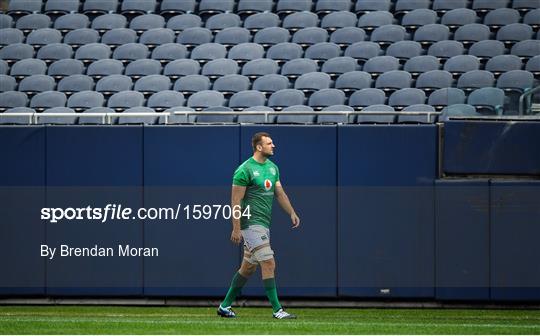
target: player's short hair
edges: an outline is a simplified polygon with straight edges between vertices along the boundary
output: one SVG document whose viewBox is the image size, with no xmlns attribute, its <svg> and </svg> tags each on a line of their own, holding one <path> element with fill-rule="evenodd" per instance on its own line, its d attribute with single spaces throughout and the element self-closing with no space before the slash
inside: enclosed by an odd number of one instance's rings
<svg viewBox="0 0 540 336">
<path fill-rule="evenodd" d="M 257 132 L 259 133 L 255 133 L 252 138 L 252 146 L 254 153 L 256 150 L 257 145 L 261 144 L 263 136 L 264 137 L 270 137 L 270 134 L 269 134 L 265 132 Z"/>
</svg>

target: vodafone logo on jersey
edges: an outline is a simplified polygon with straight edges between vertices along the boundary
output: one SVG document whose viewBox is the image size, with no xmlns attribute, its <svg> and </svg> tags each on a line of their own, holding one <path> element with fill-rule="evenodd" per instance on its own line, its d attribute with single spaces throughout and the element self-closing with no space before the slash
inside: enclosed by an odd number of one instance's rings
<svg viewBox="0 0 540 336">
<path fill-rule="evenodd" d="M 272 183 L 269 179 L 265 179 L 264 183 L 264 187 L 266 191 L 269 191 L 272 187 Z"/>
</svg>

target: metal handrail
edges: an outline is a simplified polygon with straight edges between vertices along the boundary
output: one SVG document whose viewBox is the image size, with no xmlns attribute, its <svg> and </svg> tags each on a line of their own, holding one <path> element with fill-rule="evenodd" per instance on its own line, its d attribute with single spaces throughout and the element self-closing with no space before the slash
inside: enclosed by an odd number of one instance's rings
<svg viewBox="0 0 540 336">
<path fill-rule="evenodd" d="M 518 105 L 519 111 L 519 115 L 524 115 L 524 113 L 527 108 L 528 111 L 528 105 L 531 105 L 530 100 L 533 94 L 540 91 L 540 85 L 536 87 L 531 89 L 522 94 L 519 99 L 519 107 Z"/>
</svg>

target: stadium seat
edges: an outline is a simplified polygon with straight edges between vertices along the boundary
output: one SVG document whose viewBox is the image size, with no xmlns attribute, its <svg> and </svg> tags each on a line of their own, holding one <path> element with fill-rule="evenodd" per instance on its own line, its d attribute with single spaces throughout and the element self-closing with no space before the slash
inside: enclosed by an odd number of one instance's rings
<svg viewBox="0 0 540 336">
<path fill-rule="evenodd" d="M 176 79 L 183 76 L 192 75 L 196 75 L 200 73 L 201 66 L 197 61 L 189 59 L 177 59 L 179 60 L 174 60 L 170 62 L 164 67 L 163 74 L 170 77 L 172 79 Z"/>
<path fill-rule="evenodd" d="M 250 81 L 248 77 L 241 75 L 236 74 L 226 75 L 227 76 L 220 77 L 215 81 L 212 87 L 213 91 L 219 91 L 227 97 L 236 93 L 242 91 L 248 90 L 250 86 Z"/>
<path fill-rule="evenodd" d="M 21 107 L 26 107 L 28 104 L 28 98 L 26 94 L 22 92 L 13 91 L 0 92 L 0 111 L 2 112 L 7 109 Z"/>
<path fill-rule="evenodd" d="M 130 21 L 129 28 L 135 30 L 139 34 L 141 34 L 148 30 L 160 28 L 165 28 L 165 19 L 161 15 L 151 14 L 144 14 L 146 15 L 141 15 L 134 18 Z"/>
<path fill-rule="evenodd" d="M 241 20 L 239 16 L 235 14 L 231 13 L 222 13 L 215 15 L 211 16 L 206 22 L 205 27 L 213 32 L 218 32 L 226 28 L 235 27 L 241 27 Z"/>
<path fill-rule="evenodd" d="M 458 55 L 462 55 L 464 52 L 464 47 L 462 43 L 457 41 L 449 40 L 441 41 L 435 43 L 429 47 L 428 51 L 428 55 L 434 56 L 441 60 L 446 60 L 450 58 Z"/>
<path fill-rule="evenodd" d="M 503 107 L 505 103 L 505 94 L 503 90 L 498 88 L 488 87 L 483 87 L 473 91 L 468 98 L 467 103 L 475 107 L 477 112 L 484 115 L 501 115 L 503 111 Z"/>
<path fill-rule="evenodd" d="M 184 45 L 189 48 L 203 44 L 212 42 L 213 38 L 212 32 L 209 29 L 200 27 L 194 27 L 192 28 L 188 28 L 179 34 L 178 34 L 176 42 Z"/>
<path fill-rule="evenodd" d="M 365 37 L 365 33 L 363 29 L 355 27 L 344 27 L 336 30 L 331 34 L 330 38 L 330 42 L 337 44 L 341 47 L 346 47 L 352 44 L 359 42 L 364 41 Z"/>
<path fill-rule="evenodd" d="M 533 57 L 528 60 L 526 66 L 525 65 L 525 70 L 530 72 L 533 73 L 534 76 L 539 77 L 540 75 L 540 55 L 538 55 Z"/>
<path fill-rule="evenodd" d="M 255 59 L 248 62 L 243 66 L 241 74 L 250 78 L 253 79 L 269 74 L 276 74 L 279 70 L 279 66 L 277 62 L 273 60 L 265 58 L 261 58 L 259 59 Z"/>
<path fill-rule="evenodd" d="M 68 116 L 64 117 L 56 116 L 49 116 L 39 113 L 36 120 L 38 124 L 61 125 L 73 125 L 77 123 L 78 117 L 74 116 Z M 56 113 L 76 113 L 73 109 L 66 107 L 52 107 L 44 110 L 43 114 Z"/>
<path fill-rule="evenodd" d="M 317 111 L 321 110 L 326 107 L 333 105 L 343 105 L 345 102 L 345 94 L 341 90 L 332 88 L 325 88 L 327 89 L 322 89 L 314 92 L 309 98 L 309 103 L 308 105 Z"/>
<path fill-rule="evenodd" d="M 111 52 L 111 48 L 105 44 L 99 43 L 93 43 L 85 45 L 78 48 L 75 53 L 75 58 L 81 61 L 86 64 L 102 59 L 106 59 L 110 58 Z"/>
<path fill-rule="evenodd" d="M 151 49 L 161 45 L 174 43 L 175 37 L 175 33 L 171 29 L 165 28 L 153 28 L 155 29 L 150 29 L 143 32 L 139 39 L 139 43 L 145 44 Z"/>
<path fill-rule="evenodd" d="M 314 44 L 328 41 L 328 32 L 322 28 L 316 27 L 305 28 L 301 29 L 294 33 L 292 37 L 292 42 L 298 44 L 303 47 L 307 47 Z"/>
<path fill-rule="evenodd" d="M 90 108 L 99 107 L 103 106 L 105 100 L 103 95 L 101 93 L 94 91 L 83 91 L 81 92 L 77 92 L 70 96 L 67 102 L 67 106 L 73 109 L 78 112 L 90 109 Z"/>
<path fill-rule="evenodd" d="M 161 91 L 165 91 L 171 89 L 171 80 L 167 76 L 156 74 L 152 75 L 148 75 L 140 78 L 136 81 L 134 86 L 134 90 L 143 93 L 145 97 Z"/>
<path fill-rule="evenodd" d="M 83 3 L 83 13 L 91 14 L 94 15 L 112 13 L 117 11 L 118 5 L 118 0 L 85 0 Z"/>
<path fill-rule="evenodd" d="M 385 104 L 386 98 L 384 91 L 379 89 L 371 88 L 365 88 L 360 90 L 356 91 L 350 96 L 348 105 L 352 107 L 356 110 L 360 110 L 365 107 L 372 105 L 376 105 Z"/>
<path fill-rule="evenodd" d="M 25 44 L 21 43 L 14 43 L 16 44 L 11 44 L 4 47 L 0 49 L 0 59 L 5 60 L 9 65 L 17 61 L 24 59 L 32 58 L 34 54 L 34 48 L 30 45 Z"/>
<path fill-rule="evenodd" d="M 310 106 L 302 105 L 294 105 L 284 108 L 281 112 L 283 113 L 277 115 L 274 122 L 281 124 L 310 124 L 315 122 L 316 116 L 313 114 L 308 114 L 314 110 Z M 294 114 L 288 114 L 292 112 Z"/>
<path fill-rule="evenodd" d="M 321 72 L 310 72 L 301 75 L 295 82 L 294 89 L 300 90 L 305 93 L 309 93 L 323 89 L 326 89 L 330 87 L 331 78 L 327 73 Z"/>
<path fill-rule="evenodd" d="M 528 11 L 524 16 L 523 19 L 523 23 L 528 25 L 532 27 L 533 29 L 538 31 L 540 27 L 540 8 L 536 8 L 536 9 Z"/>
<path fill-rule="evenodd" d="M 380 89 L 386 92 L 392 92 L 403 88 L 407 88 L 411 87 L 412 81 L 412 77 L 409 72 L 398 70 L 392 70 L 384 73 L 377 77 L 375 84 L 375 88 Z"/>
<path fill-rule="evenodd" d="M 362 71 L 352 71 L 341 74 L 336 80 L 335 83 L 335 88 L 340 90 L 346 93 L 353 92 L 362 89 L 371 87 L 371 83 L 372 81 L 371 76 L 369 73 Z"/>
<path fill-rule="evenodd" d="M 280 24 L 280 20 L 278 15 L 274 13 L 268 12 L 259 13 L 248 16 L 244 21 L 243 27 L 247 29 L 254 33 L 266 28 L 274 27 L 278 27 Z"/>
<path fill-rule="evenodd" d="M 238 45 L 238 44 L 250 42 L 251 38 L 250 32 L 246 28 L 238 27 L 229 27 L 217 32 L 217 33 L 214 39 L 215 43 L 219 43 L 227 47 Z"/>
<path fill-rule="evenodd" d="M 116 113 L 113 109 L 107 107 L 99 106 L 100 107 L 95 107 L 87 109 L 83 113 L 79 115 L 79 119 L 78 123 L 84 125 L 96 125 L 105 124 L 108 120 L 102 116 L 93 116 L 90 114 L 105 113 Z M 68 102 L 69 105 L 69 99 Z"/>
<path fill-rule="evenodd" d="M 40 74 L 38 75 L 33 75 L 26 77 L 21 80 L 19 84 L 18 91 L 26 93 L 30 97 L 38 93 L 48 91 L 54 91 L 56 84 L 54 78 L 47 75 Z"/>
<path fill-rule="evenodd" d="M 414 57 L 419 56 L 423 53 L 423 49 L 420 43 L 413 41 L 400 41 L 395 43 L 394 43 L 389 46 L 386 51 L 386 56 L 392 56 L 396 58 L 402 62 L 400 63 L 405 63 L 409 59 Z"/>
<path fill-rule="evenodd" d="M 23 33 L 21 30 L 14 28 L 2 28 L 4 29 L 0 29 L 0 46 L 5 46 L 17 43 L 23 43 L 25 38 Z"/>
<path fill-rule="evenodd" d="M 345 124 L 349 122 L 348 116 L 344 114 L 340 114 L 328 115 L 318 114 L 316 122 L 319 123 Z M 331 105 L 333 106 L 328 106 L 322 109 L 322 112 L 354 112 L 354 109 L 352 107 L 345 105 Z M 350 117 L 355 117 L 354 115 Z"/>
<path fill-rule="evenodd" d="M 379 112 L 395 112 L 394 108 L 390 106 L 382 104 L 372 104 L 362 109 L 360 114 L 356 115 L 356 123 L 365 123 L 390 124 L 395 123 L 396 117 L 395 113 L 389 114 L 368 114 L 364 112 L 372 112 L 370 113 Z"/>
<path fill-rule="evenodd" d="M 406 61 L 403 69 L 411 74 L 413 78 L 417 77 L 421 74 L 433 70 L 440 70 L 440 62 L 436 57 L 428 55 L 422 55 L 413 57 Z"/>
<path fill-rule="evenodd" d="M 501 74 L 497 81 L 497 88 L 503 89 L 506 94 L 507 99 L 504 109 L 504 114 L 517 115 L 519 111 L 519 100 L 521 95 L 534 87 L 534 75 L 530 72 L 522 70 L 511 70 Z"/>
<path fill-rule="evenodd" d="M 44 45 L 55 43 L 60 43 L 62 40 L 62 34 L 58 30 L 50 28 L 43 28 L 32 31 L 26 38 L 26 43 L 38 48 Z M 17 43 L 19 42 L 14 42 Z"/>
<path fill-rule="evenodd" d="M 505 72 L 513 70 L 522 70 L 522 63 L 521 59 L 517 56 L 513 55 L 498 55 L 488 60 L 485 69 L 493 73 L 496 77 Z"/>
<path fill-rule="evenodd" d="M 162 0 L 161 2 L 159 14 L 163 16 L 168 17 L 175 15 L 182 14 L 191 13 L 195 11 L 196 4 L 196 0 Z"/>
<path fill-rule="evenodd" d="M 474 23 L 472 24 L 467 24 L 459 27 L 454 34 L 454 40 L 461 42 L 466 48 L 476 42 L 484 40 L 489 40 L 491 32 L 488 26 L 481 24 Z"/>
<path fill-rule="evenodd" d="M 197 111 L 210 107 L 220 106 L 224 106 L 225 99 L 222 93 L 215 91 L 209 90 L 200 91 L 195 93 L 188 98 L 187 106 L 193 108 Z"/>
<path fill-rule="evenodd" d="M 473 44 L 469 49 L 468 53 L 475 56 L 482 62 L 484 62 L 495 56 L 505 54 L 505 48 L 504 44 L 500 41 L 492 40 L 483 40 L 485 41 L 480 41 Z"/>
<path fill-rule="evenodd" d="M 147 102 L 147 106 L 153 109 L 157 112 L 161 112 L 172 107 L 185 105 L 184 104 L 185 101 L 184 96 L 181 92 L 170 90 L 163 90 L 155 93 L 150 96 Z"/>
<path fill-rule="evenodd" d="M 365 63 L 363 67 L 363 71 L 370 73 L 373 78 L 385 72 L 395 70 L 399 70 L 400 66 L 398 59 L 392 56 L 377 56 L 370 59 Z"/>
<path fill-rule="evenodd" d="M 132 62 L 127 65 L 125 69 L 125 74 L 133 79 L 138 79 L 145 76 L 152 75 L 160 75 L 162 71 L 162 67 L 160 62 L 156 60 L 148 59 L 140 59 Z"/>
<path fill-rule="evenodd" d="M 433 3 L 432 7 L 437 13 L 442 14 L 446 13 L 446 12 L 454 9 L 463 8 L 467 8 L 468 0 L 434 0 Z"/>
<path fill-rule="evenodd" d="M 86 75 L 80 74 L 75 74 L 77 75 L 72 75 L 65 77 L 58 82 L 57 91 L 63 92 L 68 98 L 72 94 L 76 92 L 86 91 L 90 91 L 94 89 L 94 82 L 92 78 Z"/>
<path fill-rule="evenodd" d="M 54 28 L 61 32 L 62 34 L 66 34 L 70 31 L 83 28 L 88 28 L 90 25 L 90 20 L 86 15 L 78 13 L 69 13 L 71 14 L 66 14 L 59 17 L 54 21 Z"/>
<path fill-rule="evenodd" d="M 130 77 L 123 75 L 110 75 L 103 77 L 98 81 L 97 80 L 95 91 L 101 93 L 106 97 L 122 91 L 127 91 L 132 89 L 133 85 L 132 79 Z"/>
<path fill-rule="evenodd" d="M 392 93 L 388 100 L 388 104 L 398 111 L 402 109 L 407 106 L 419 104 L 424 104 L 426 100 L 426 96 L 423 90 L 415 88 L 403 88 Z"/>
<path fill-rule="evenodd" d="M 263 58 L 264 54 L 264 48 L 260 45 L 256 43 L 241 43 L 231 48 L 229 52 L 227 57 L 234 60 L 240 64 L 243 64 L 249 61 Z"/>
<path fill-rule="evenodd" d="M 429 9 L 431 6 L 431 0 L 398 0 L 395 4 L 394 13 L 395 11 L 396 15 L 401 15 L 406 14 L 412 11 L 420 9 Z"/>
<path fill-rule="evenodd" d="M 45 74 L 47 70 L 47 66 L 45 62 L 41 60 L 37 59 L 32 59 L 24 59 L 20 60 L 13 64 L 11 68 L 10 75 L 18 79 L 19 80 L 25 77 L 33 75 L 41 74 Z"/>
<path fill-rule="evenodd" d="M 358 19 L 355 14 L 347 11 L 338 11 L 325 15 L 321 21 L 320 27 L 329 31 L 334 31 L 341 28 L 348 27 L 356 27 Z"/>
<path fill-rule="evenodd" d="M 176 33 L 179 33 L 189 28 L 197 28 L 202 27 L 202 19 L 198 15 L 192 14 L 180 14 L 182 15 L 177 15 L 171 18 L 167 21 L 167 25 L 166 27 L 172 30 Z"/>
<path fill-rule="evenodd" d="M 315 12 L 320 15 L 323 14 L 328 14 L 333 12 L 342 11 L 349 11 L 352 6 L 352 0 L 318 0 L 315 5 Z"/>
<path fill-rule="evenodd" d="M 513 0 L 512 3 L 512 8 L 516 9 L 521 12 L 526 12 L 537 9 L 538 7 L 538 1 L 536 0 Z"/>
<path fill-rule="evenodd" d="M 198 9 L 199 11 L 199 15 L 206 14 L 210 14 L 210 15 L 219 13 L 232 12 L 235 4 L 234 0 L 200 0 Z"/>
<path fill-rule="evenodd" d="M 506 25 L 500 28 L 497 33 L 496 38 L 497 40 L 501 41 L 507 45 L 510 46 L 515 43 L 518 42 L 531 39 L 533 38 L 533 32 L 532 27 L 526 24 L 518 23 L 514 23 L 512 24 Z"/>
<path fill-rule="evenodd" d="M 370 40 L 377 43 L 382 46 L 387 46 L 393 43 L 406 39 L 407 35 L 405 29 L 401 26 L 391 24 L 393 25 L 386 25 L 376 28 L 371 35 Z"/>
<path fill-rule="evenodd" d="M 519 23 L 521 18 L 519 13 L 517 10 L 508 8 L 497 8 L 497 9 L 489 11 L 482 22 L 493 30 L 497 30 L 503 26 L 515 23 Z"/>
<path fill-rule="evenodd" d="M 347 72 L 352 71 L 358 70 L 358 63 L 354 58 L 345 56 L 338 57 L 332 58 L 324 62 L 322 66 L 321 71 L 329 74 L 332 78 L 336 78 L 340 75 Z"/>
<path fill-rule="evenodd" d="M 442 88 L 434 91 L 429 95 L 428 104 L 432 106 L 437 110 L 440 110 L 448 106 L 456 104 L 461 104 L 465 103 L 466 97 L 464 91 L 457 88 L 450 87 L 446 88 Z"/>
<path fill-rule="evenodd" d="M 148 13 L 155 12 L 157 4 L 157 0 L 122 0 L 121 13 L 125 15 L 140 15 Z"/>
<path fill-rule="evenodd" d="M 28 14 L 18 19 L 15 24 L 15 28 L 16 28 L 22 31 L 26 34 L 30 33 L 31 31 L 36 30 L 42 28 L 47 28 L 51 27 L 51 20 L 49 16 L 42 14 Z"/>
<path fill-rule="evenodd" d="M 440 116 L 439 117 L 439 121 L 442 122 L 448 121 L 451 117 L 475 117 L 482 116 L 476 112 L 476 108 L 474 106 L 466 104 L 454 104 L 444 108 Z"/>
<path fill-rule="evenodd" d="M 247 108 L 251 106 L 258 106 L 265 105 L 266 99 L 265 95 L 259 91 L 255 90 L 245 90 L 234 93 L 230 99 L 228 106 L 235 110 L 242 110 Z"/>
<path fill-rule="evenodd" d="M 349 46 L 345 49 L 344 56 L 348 56 L 353 58 L 357 60 L 361 64 L 365 63 L 368 60 L 377 56 L 380 56 L 381 52 L 380 46 L 377 43 L 365 41 L 363 42 L 358 42 L 353 44 Z"/>
<path fill-rule="evenodd" d="M 9 73 L 9 66 L 7 62 L 1 59 L 0 60 L 0 74 L 4 75 Z"/>
<path fill-rule="evenodd" d="M 196 60 L 200 63 L 203 64 L 210 61 L 220 58 L 225 58 L 227 55 L 227 50 L 224 45 L 217 43 L 212 43 L 206 43 L 196 46 L 191 53 L 190 58 Z"/>
<path fill-rule="evenodd" d="M 256 79 L 253 83 L 252 88 L 266 94 L 271 94 L 278 91 L 289 88 L 289 82 L 288 78 L 282 75 L 274 74 L 268 74 L 263 76 Z"/>
<path fill-rule="evenodd" d="M 427 24 L 417 29 L 414 34 L 414 40 L 427 47 L 435 43 L 440 41 L 449 40 L 450 32 L 448 26 L 440 24 Z"/>
<path fill-rule="evenodd" d="M 477 23 L 479 20 L 477 16 L 475 11 L 467 8 L 458 8 L 447 11 L 442 17 L 441 20 L 441 24 L 448 26 L 452 30 L 456 29 L 461 26 L 468 24 Z"/>
<path fill-rule="evenodd" d="M 236 61 L 230 59 L 220 58 L 221 59 L 216 59 L 209 62 L 204 65 L 202 69 L 202 75 L 208 76 L 212 79 L 230 74 L 234 74 L 238 73 L 239 69 L 238 65 Z"/>
<path fill-rule="evenodd" d="M 31 121 L 32 116 L 9 116 L 9 117 L 4 115 L 0 120 L 0 124 L 15 124 L 22 125 L 29 124 Z M 5 111 L 5 113 L 35 113 L 37 112 L 33 109 L 26 107 L 13 107 L 15 108 L 10 108 Z M 2 110 L 1 106 L 0 110 Z"/>
<path fill-rule="evenodd" d="M 484 14 L 492 10 L 494 10 L 498 8 L 503 8 L 508 7 L 508 5 L 510 1 L 508 0 L 473 0 L 472 7 L 472 9 L 476 11 L 477 13 Z"/>
<path fill-rule="evenodd" d="M 142 93 L 135 91 L 121 91 L 112 95 L 108 100 L 107 106 L 113 109 L 117 112 L 121 112 L 132 107 L 143 106 L 144 104 L 144 97 Z"/>
<path fill-rule="evenodd" d="M 256 33 L 253 40 L 256 43 L 260 44 L 264 47 L 270 47 L 277 44 L 285 42 L 289 42 L 291 37 L 290 32 L 286 29 L 279 27 L 269 27 L 261 30 Z"/>
<path fill-rule="evenodd" d="M 8 75 L 2 74 L 0 74 L 0 92 L 13 91 L 15 91 L 17 84 L 17 82 L 15 78 Z"/>
<path fill-rule="evenodd" d="M 87 45 L 93 43 L 97 43 L 100 39 L 99 33 L 96 30 L 88 28 L 82 28 L 74 30 L 67 33 L 63 41 L 73 47 L 76 48 L 83 45 Z"/>
<path fill-rule="evenodd" d="M 294 59 L 287 62 L 282 66 L 281 70 L 281 74 L 289 78 L 290 79 L 294 79 L 306 73 L 316 72 L 318 67 L 316 62 L 310 59 L 304 58 L 297 58 L 299 59 Z"/>
<path fill-rule="evenodd" d="M 236 115 L 227 115 L 211 114 L 214 112 L 222 113 L 223 112 L 228 112 L 230 113 L 234 111 L 231 108 L 223 106 L 209 106 L 200 111 L 209 113 L 205 114 L 196 116 L 196 123 L 233 123 L 236 119 Z"/>
<path fill-rule="evenodd" d="M 109 59 L 102 59 L 91 63 L 88 67 L 87 74 L 95 79 L 99 79 L 106 76 L 111 75 L 121 75 L 124 71 L 124 67 L 123 63 L 117 60 Z"/>
<path fill-rule="evenodd" d="M 266 123 L 265 116 L 261 114 L 253 114 L 245 113 L 244 115 L 240 114 L 237 117 L 237 122 L 240 123 Z M 271 108 L 266 106 L 252 106 L 243 110 L 242 112 L 273 112 L 275 111 Z M 268 116 L 271 118 L 274 116 Z"/>
<path fill-rule="evenodd" d="M 282 27 L 292 32 L 295 32 L 301 29 L 312 27 L 318 27 L 319 20 L 317 14 L 310 12 L 305 11 L 301 12 L 295 12 L 288 15 L 284 18 L 282 23 Z"/>
<path fill-rule="evenodd" d="M 304 56 L 315 61 L 319 64 L 329 59 L 340 56 L 341 50 L 337 44 L 329 42 L 321 42 L 323 43 L 318 43 L 311 46 L 306 49 Z"/>
<path fill-rule="evenodd" d="M 312 0 L 277 0 L 276 11 L 278 15 L 284 15 L 296 12 L 306 11 L 310 11 L 312 7 Z"/>
<path fill-rule="evenodd" d="M 135 60 L 148 58 L 149 54 L 149 50 L 147 46 L 143 44 L 137 43 L 129 43 L 118 46 L 113 53 L 113 58 L 119 60 L 124 63 L 135 61 Z"/>
<path fill-rule="evenodd" d="M 137 34 L 134 30 L 127 28 L 114 28 L 109 30 L 104 33 L 101 39 L 101 43 L 106 44 L 112 47 L 116 47 L 124 44 L 133 43 L 137 43 Z"/>
<path fill-rule="evenodd" d="M 303 54 L 303 50 L 301 46 L 295 43 L 283 42 L 284 43 L 279 43 L 270 47 L 267 52 L 266 57 L 275 60 L 279 64 L 285 63 L 287 61 L 298 58 L 301 58 Z"/>
<path fill-rule="evenodd" d="M 393 14 L 387 11 L 375 11 L 371 12 L 367 12 L 359 17 L 357 26 L 363 29 L 368 32 L 371 32 L 377 28 L 385 25 L 389 25 L 394 24 L 394 19 Z"/>
<path fill-rule="evenodd" d="M 37 12 L 41 12 L 41 7 L 42 9 L 43 4 L 41 0 L 27 1 L 29 0 L 12 0 L 8 2 L 7 14 L 20 16 L 21 15 L 29 14 Z"/>
<path fill-rule="evenodd" d="M 168 63 L 175 60 L 180 59 L 186 58 L 187 54 L 187 48 L 183 45 L 176 43 L 167 43 L 158 46 L 152 51 L 151 58 L 157 60 L 163 64 Z"/>
<path fill-rule="evenodd" d="M 304 93 L 302 91 L 293 89 L 282 89 L 271 94 L 271 95 L 268 101 L 268 106 L 275 110 L 280 111 L 285 108 L 295 105 L 304 105 L 305 97 Z"/>
<path fill-rule="evenodd" d="M 474 70 L 480 70 L 480 63 L 479 59 L 475 56 L 471 55 L 458 55 L 452 57 L 445 62 L 444 69 L 449 72 L 456 77 L 466 72 Z"/>
<path fill-rule="evenodd" d="M 391 6 L 391 1 L 389 0 L 357 0 L 355 7 L 355 12 L 358 14 L 363 14 L 376 11 L 389 11 Z"/>
<path fill-rule="evenodd" d="M 101 34 L 102 34 L 109 30 L 119 28 L 127 28 L 127 18 L 120 14 L 116 14 L 110 13 L 112 14 L 107 14 L 101 15 L 97 17 L 92 21 L 91 28 L 97 30 Z"/>
<path fill-rule="evenodd" d="M 526 40 L 518 42 L 513 46 L 511 50 L 511 54 L 518 56 L 523 59 L 521 60 L 527 61 L 528 59 L 538 55 L 538 51 L 540 50 L 540 40 Z"/>
<path fill-rule="evenodd" d="M 490 87 L 494 86 L 495 80 L 494 76 L 491 72 L 483 70 L 475 70 L 464 73 L 460 76 L 457 83 L 457 87 L 467 92 L 473 91 L 473 90 L 486 87 Z"/>
<path fill-rule="evenodd" d="M 48 64 L 59 60 L 72 58 L 74 53 L 72 47 L 66 44 L 58 43 L 52 43 L 43 46 L 39 49 L 37 53 L 36 58 L 40 59 L 44 61 Z"/>
<path fill-rule="evenodd" d="M 47 74 L 53 77 L 57 80 L 59 80 L 64 77 L 77 74 L 82 74 L 85 70 L 84 64 L 81 61 L 72 59 L 61 59 L 54 62 L 48 67 Z"/>
<path fill-rule="evenodd" d="M 134 106 L 136 107 L 131 107 L 127 109 L 121 114 L 119 115 L 118 120 L 118 124 L 136 124 L 151 125 L 156 124 L 158 120 L 158 116 L 140 116 L 132 117 L 122 116 L 122 114 L 133 113 L 156 113 L 153 109 L 149 107 L 139 106 Z"/>
<path fill-rule="evenodd" d="M 191 108 L 183 106 L 176 106 L 167 109 L 163 112 L 171 113 L 168 117 L 168 124 L 182 124 L 190 122 L 194 122 L 196 116 L 188 116 L 182 113 L 194 112 L 195 110 Z M 165 116 L 160 116 L 158 121 L 161 125 L 165 123 Z M 175 114 L 176 111 L 179 114 Z"/>
<path fill-rule="evenodd" d="M 236 12 L 237 11 L 238 15 L 245 16 L 254 14 L 259 13 L 267 12 L 271 12 L 273 7 L 273 0 L 239 0 Z"/>
<path fill-rule="evenodd" d="M 431 123 L 435 121 L 436 114 L 430 115 L 415 115 L 397 114 L 397 123 Z M 435 112 L 434 107 L 424 104 L 414 104 L 416 105 L 411 105 L 404 108 L 401 112 Z"/>
<path fill-rule="evenodd" d="M 60 107 L 64 107 L 66 104 L 66 95 L 63 93 L 55 91 L 44 91 L 46 92 L 41 92 L 37 94 L 31 99 L 30 103 L 30 107 L 36 110 L 36 112 L 41 112 L 49 108 Z"/>
<path fill-rule="evenodd" d="M 205 76 L 194 74 L 180 77 L 175 83 L 174 88 L 175 91 L 179 91 L 185 95 L 190 95 L 197 92 L 202 91 L 209 90 L 211 85 L 209 78 Z"/>
<path fill-rule="evenodd" d="M 8 28 L 12 28 L 13 24 L 13 18 L 9 15 L 1 13 L 0 16 L 0 29 Z"/>
<path fill-rule="evenodd" d="M 79 0 L 47 0 L 44 9 L 44 13 L 48 15 L 57 15 L 66 14 L 74 12 L 78 12 L 80 4 Z"/>
<path fill-rule="evenodd" d="M 407 29 L 411 30 L 415 30 L 422 26 L 430 24 L 436 24 L 438 20 L 437 13 L 431 9 L 425 8 L 418 8 L 406 13 L 402 18 L 401 25 Z"/>
</svg>

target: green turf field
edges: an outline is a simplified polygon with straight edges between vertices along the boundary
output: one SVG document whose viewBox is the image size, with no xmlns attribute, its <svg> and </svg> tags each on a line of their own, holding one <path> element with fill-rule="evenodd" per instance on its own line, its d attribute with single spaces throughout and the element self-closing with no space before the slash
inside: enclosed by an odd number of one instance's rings
<svg viewBox="0 0 540 336">
<path fill-rule="evenodd" d="M 288 309 L 299 316 L 298 320 L 281 321 L 272 319 L 270 308 L 237 308 L 238 319 L 225 319 L 217 317 L 213 308 L 82 306 L 0 306 L 0 333 L 5 334 L 204 334 L 351 334 L 370 334 L 374 333 L 407 334 L 425 333 L 432 334 L 540 334 L 540 310 L 495 310 L 417 309 Z"/>
</svg>

